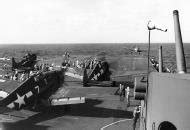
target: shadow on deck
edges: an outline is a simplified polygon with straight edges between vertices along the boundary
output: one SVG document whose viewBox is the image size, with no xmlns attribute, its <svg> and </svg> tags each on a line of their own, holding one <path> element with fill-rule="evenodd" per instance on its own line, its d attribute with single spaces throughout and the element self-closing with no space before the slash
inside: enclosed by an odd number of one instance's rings
<svg viewBox="0 0 190 130">
<path fill-rule="evenodd" d="M 43 125 L 44 124 L 37 125 L 37 123 L 38 123 L 56 118 L 64 116 L 72 116 L 83 117 L 102 118 L 111 118 L 109 117 L 118 118 L 128 118 L 128 119 L 132 118 L 133 115 L 132 112 L 119 109 L 112 109 L 95 106 L 102 103 L 102 101 L 97 99 L 88 99 L 85 104 L 80 104 L 65 106 L 56 106 L 43 109 L 44 110 L 31 116 L 26 119 L 15 122 L 4 122 L 2 123 L 3 129 L 7 130 L 12 129 L 16 130 L 17 129 L 21 130 L 24 129 L 38 129 L 42 130 L 47 129 L 52 126 L 47 126 L 47 124 Z M 90 121 L 89 124 L 90 126 Z"/>
</svg>

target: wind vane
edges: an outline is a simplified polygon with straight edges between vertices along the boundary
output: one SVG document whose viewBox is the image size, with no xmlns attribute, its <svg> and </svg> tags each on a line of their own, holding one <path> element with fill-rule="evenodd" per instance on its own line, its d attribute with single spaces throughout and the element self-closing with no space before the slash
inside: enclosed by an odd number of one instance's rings
<svg viewBox="0 0 190 130">
<path fill-rule="evenodd" d="M 167 29 L 158 28 L 158 27 L 153 24 L 152 24 L 151 20 L 149 20 L 147 26 L 149 31 L 150 30 L 155 30 L 153 29 L 159 30 L 165 32 L 167 32 Z"/>
</svg>

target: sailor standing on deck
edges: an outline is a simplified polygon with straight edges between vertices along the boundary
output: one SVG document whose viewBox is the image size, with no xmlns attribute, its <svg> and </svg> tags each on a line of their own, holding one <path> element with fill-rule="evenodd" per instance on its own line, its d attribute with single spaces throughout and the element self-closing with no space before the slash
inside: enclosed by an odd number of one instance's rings
<svg viewBox="0 0 190 130">
<path fill-rule="evenodd" d="M 127 102 L 127 107 L 131 106 L 130 105 L 130 96 L 129 98 L 130 88 L 128 86 L 125 90 L 125 93 L 127 94 L 125 94 Z"/>
<path fill-rule="evenodd" d="M 135 130 L 136 126 L 136 124 L 138 120 L 140 117 L 140 106 L 139 106 L 135 107 L 135 108 L 133 112 L 133 130 Z"/>
<path fill-rule="evenodd" d="M 94 61 L 92 61 L 94 60 L 90 61 L 90 66 L 89 64 L 90 69 L 93 69 L 94 65 Z"/>
<path fill-rule="evenodd" d="M 76 67 L 79 68 L 80 68 L 79 61 L 77 58 L 76 63 Z"/>
<path fill-rule="evenodd" d="M 18 80 L 18 71 L 15 71 L 15 73 L 13 77 L 13 80 Z"/>
<path fill-rule="evenodd" d="M 25 73 L 22 73 L 20 77 L 20 81 L 23 82 L 25 79 Z"/>
<path fill-rule="evenodd" d="M 124 101 L 125 93 L 124 85 L 120 84 L 119 87 L 119 89 L 120 101 Z"/>
</svg>

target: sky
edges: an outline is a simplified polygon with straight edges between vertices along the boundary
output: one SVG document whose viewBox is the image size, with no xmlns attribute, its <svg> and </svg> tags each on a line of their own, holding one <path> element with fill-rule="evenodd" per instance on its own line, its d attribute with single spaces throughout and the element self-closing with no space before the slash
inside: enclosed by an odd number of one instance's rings
<svg viewBox="0 0 190 130">
<path fill-rule="evenodd" d="M 156 26 L 169 29 L 167 32 L 163 32 L 155 30 L 151 32 L 151 42 L 157 42 L 161 43 L 174 42 L 173 11 L 177 9 L 179 12 L 183 42 L 190 42 L 190 14 L 189 16 L 190 8 L 190 1 L 186 0 L 0 0 L 0 44 L 9 43 L 59 43 L 148 43 L 148 35 L 147 24 L 150 19 Z"/>
</svg>

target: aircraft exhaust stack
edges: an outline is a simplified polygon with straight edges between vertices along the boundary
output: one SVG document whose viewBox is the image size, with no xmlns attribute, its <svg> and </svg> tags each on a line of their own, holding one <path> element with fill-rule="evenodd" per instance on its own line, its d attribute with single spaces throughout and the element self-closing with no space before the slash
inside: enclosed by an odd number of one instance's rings
<svg viewBox="0 0 190 130">
<path fill-rule="evenodd" d="M 186 63 L 184 53 L 184 51 L 182 39 L 180 26 L 179 17 L 178 10 L 174 10 L 173 12 L 174 24 L 175 35 L 176 49 L 176 57 L 177 69 L 178 73 L 186 73 Z"/>
</svg>

